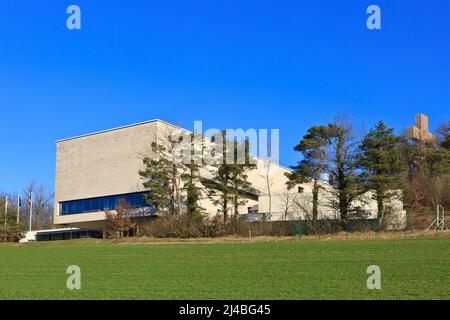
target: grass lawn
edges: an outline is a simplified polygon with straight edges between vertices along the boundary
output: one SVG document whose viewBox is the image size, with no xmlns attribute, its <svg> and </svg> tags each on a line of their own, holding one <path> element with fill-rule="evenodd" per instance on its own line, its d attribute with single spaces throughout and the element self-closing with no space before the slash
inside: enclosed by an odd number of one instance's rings
<svg viewBox="0 0 450 320">
<path fill-rule="evenodd" d="M 27 244 L 0 244 L 0 299 L 450 299 L 450 238 L 421 237 L 390 240 L 310 240 L 244 243 L 177 243 L 121 244 L 91 240 L 81 240 Z M 367 275 L 366 270 L 369 265 L 377 265 L 381 267 L 382 290 L 369 291 L 366 286 Z M 66 285 L 67 276 L 66 270 L 69 265 L 78 265 L 81 269 L 81 290 L 67 290 Z"/>
</svg>

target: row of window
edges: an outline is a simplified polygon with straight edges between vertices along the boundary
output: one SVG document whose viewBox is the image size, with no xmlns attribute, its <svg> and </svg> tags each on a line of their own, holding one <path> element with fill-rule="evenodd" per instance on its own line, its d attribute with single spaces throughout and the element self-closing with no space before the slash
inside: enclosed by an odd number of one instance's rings
<svg viewBox="0 0 450 320">
<path fill-rule="evenodd" d="M 115 210 L 117 204 L 120 199 L 124 199 L 130 207 L 137 208 L 148 207 L 148 204 L 146 204 L 144 197 L 147 192 L 139 192 L 135 193 L 125 194 L 85 199 L 61 202 L 60 205 L 60 214 L 63 215 L 77 214 L 84 213 L 97 212 L 109 210 Z"/>
</svg>

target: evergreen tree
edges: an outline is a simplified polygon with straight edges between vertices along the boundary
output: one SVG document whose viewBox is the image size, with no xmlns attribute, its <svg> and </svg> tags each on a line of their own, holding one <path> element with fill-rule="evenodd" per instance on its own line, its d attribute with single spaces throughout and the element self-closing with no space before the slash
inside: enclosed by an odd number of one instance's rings
<svg viewBox="0 0 450 320">
<path fill-rule="evenodd" d="M 233 192 L 232 200 L 234 207 L 234 215 L 235 223 L 237 223 L 239 211 L 239 206 L 244 204 L 248 201 L 241 197 L 241 195 L 246 192 L 253 192 L 255 191 L 250 181 L 248 181 L 248 176 L 247 174 L 248 170 L 256 169 L 256 165 L 251 163 L 250 149 L 249 140 L 243 141 L 233 141 L 234 146 L 232 151 L 234 155 L 234 163 L 230 164 L 223 164 L 228 167 L 230 172 L 231 172 L 230 181 L 231 188 Z M 238 163 L 238 151 L 242 147 L 245 153 L 244 156 L 244 163 Z"/>
<path fill-rule="evenodd" d="M 303 153 L 303 159 L 297 166 L 293 167 L 294 172 L 287 175 L 289 179 L 288 186 L 292 187 L 299 183 L 313 182 L 313 224 L 317 223 L 319 191 L 323 191 L 323 204 L 338 212 L 342 229 L 346 228 L 349 214 L 353 212 L 352 204 L 361 194 L 357 169 L 355 153 L 355 143 L 351 125 L 345 117 L 338 117 L 334 122 L 324 126 L 317 126 L 310 128 L 304 138 L 294 149 Z M 325 173 L 329 180 L 321 184 L 320 179 Z"/>
<path fill-rule="evenodd" d="M 398 149 L 401 138 L 394 134 L 394 129 L 385 127 L 387 126 L 381 120 L 365 135 L 359 147 L 358 164 L 362 171 L 361 177 L 365 190 L 374 192 L 373 198 L 377 201 L 378 217 L 379 222 L 383 219 L 385 212 L 385 203 L 396 195 L 391 191 L 399 180 L 403 164 Z"/>
<path fill-rule="evenodd" d="M 187 169 L 183 175 L 182 173 L 182 179 L 184 183 L 184 188 L 186 191 L 186 204 L 187 212 L 190 217 L 200 217 L 204 214 L 204 209 L 200 206 L 199 202 L 202 198 L 203 190 L 201 182 L 200 170 L 202 161 L 203 149 L 204 149 L 203 144 L 204 141 L 203 136 L 200 136 L 200 144 L 196 146 L 195 135 L 197 134 L 192 134 L 190 138 L 190 142 L 186 145 L 189 149 L 184 151 L 190 153 L 189 160 L 184 162 Z M 197 147 L 200 150 L 196 150 Z"/>
<path fill-rule="evenodd" d="M 10 195 L 4 194 L 0 194 L 0 242 L 17 242 L 22 236 L 21 229 L 19 225 L 17 225 L 17 207 L 12 206 L 14 205 L 10 200 L 14 198 Z M 6 199 L 7 195 L 9 200 L 8 203 L 8 207 L 5 213 Z"/>
<path fill-rule="evenodd" d="M 297 184 L 313 182 L 312 216 L 313 228 L 316 232 L 317 223 L 319 200 L 319 191 L 321 187 L 320 183 L 322 176 L 327 170 L 327 162 L 328 150 L 330 146 L 330 134 L 328 126 L 315 126 L 308 129 L 308 131 L 299 144 L 294 147 L 294 150 L 302 153 L 303 159 L 299 162 L 297 166 L 290 167 L 293 171 L 286 174 L 289 180 L 287 184 L 289 189 L 294 188 Z"/>
<path fill-rule="evenodd" d="M 153 154 L 143 159 L 144 168 L 138 172 L 143 180 L 143 187 L 150 192 L 145 196 L 146 202 L 155 208 L 157 212 L 166 213 L 173 215 L 180 215 L 182 208 L 182 196 L 181 192 L 182 186 L 181 176 L 184 170 L 183 165 L 174 159 L 173 150 L 174 144 L 171 143 L 170 146 L 153 142 L 151 146 Z"/>
<path fill-rule="evenodd" d="M 426 150 L 426 154 L 425 156 L 427 164 L 427 174 L 432 177 L 440 176 L 444 174 L 450 174 L 450 122 L 440 126 L 437 131 L 437 138 L 436 145 Z"/>
<path fill-rule="evenodd" d="M 204 209 L 199 204 L 203 191 L 203 186 L 201 182 L 200 170 L 203 164 L 203 154 L 204 138 L 201 134 L 175 131 L 168 136 L 168 140 L 158 143 L 152 142 L 152 153 L 149 157 L 145 157 L 143 161 L 144 165 L 144 169 L 139 171 L 139 174 L 143 180 L 143 187 L 150 192 L 146 197 L 146 201 L 155 207 L 158 212 L 166 212 L 172 215 L 179 215 L 186 213 L 191 217 L 201 217 Z M 196 138 L 200 135 L 200 139 Z"/>
<path fill-rule="evenodd" d="M 244 204 L 246 200 L 242 198 L 242 193 L 254 191 L 251 184 L 248 180 L 247 170 L 256 168 L 256 166 L 250 162 L 251 157 L 249 151 L 249 144 L 248 140 L 242 141 L 233 140 L 229 141 L 227 135 L 227 130 L 223 130 L 221 140 L 217 142 L 213 138 L 213 143 L 218 143 L 222 143 L 223 148 L 219 148 L 222 152 L 222 161 L 212 171 L 212 179 L 204 181 L 205 186 L 209 189 L 209 195 L 215 205 L 220 205 L 225 223 L 228 219 L 229 204 L 233 204 L 235 221 L 237 221 L 238 209 L 240 205 Z M 244 150 L 244 159 L 243 163 L 239 163 L 239 150 Z"/>
<path fill-rule="evenodd" d="M 220 165 L 216 168 L 212 170 L 212 175 L 211 179 L 202 179 L 203 185 L 207 188 L 208 192 L 208 197 L 210 198 L 214 205 L 219 206 L 220 208 L 219 212 L 222 213 L 225 224 L 228 220 L 228 216 L 229 206 L 232 200 L 232 189 L 230 184 L 231 178 L 231 172 L 227 166 Z"/>
</svg>

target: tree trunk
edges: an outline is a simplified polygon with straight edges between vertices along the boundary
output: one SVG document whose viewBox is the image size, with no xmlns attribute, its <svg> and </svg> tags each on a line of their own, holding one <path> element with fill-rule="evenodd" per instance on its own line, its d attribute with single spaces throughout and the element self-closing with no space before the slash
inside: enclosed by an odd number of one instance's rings
<svg viewBox="0 0 450 320">
<path fill-rule="evenodd" d="M 173 214 L 177 214 L 180 215 L 181 213 L 181 205 L 179 191 L 177 187 L 177 180 L 178 174 L 177 170 L 176 165 L 172 165 L 172 194 L 173 202 L 174 202 L 172 206 L 173 210 Z"/>
<path fill-rule="evenodd" d="M 347 212 L 345 210 L 341 209 L 340 219 L 341 221 L 340 226 L 341 224 L 341 230 L 346 231 L 347 231 Z"/>
<path fill-rule="evenodd" d="M 269 204 L 269 211 L 268 209 L 269 219 L 271 216 L 272 202 L 271 191 L 269 186 L 268 188 Z M 268 217 L 264 217 L 264 220 L 268 219 L 266 218 Z"/>
<path fill-rule="evenodd" d="M 269 206 L 268 210 L 269 218 L 271 217 L 272 203 L 271 189 L 270 180 L 267 172 L 266 179 L 267 186 L 269 201 Z M 264 222 L 267 218 L 268 217 L 264 217 Z"/>
<path fill-rule="evenodd" d="M 377 217 L 379 227 L 382 222 L 384 217 L 384 203 L 382 195 L 379 193 L 382 191 L 377 191 L 377 208 L 378 212 Z"/>
<path fill-rule="evenodd" d="M 339 137 L 337 144 L 335 154 L 336 152 L 336 156 L 337 178 L 338 200 L 339 201 L 338 205 L 340 216 L 340 226 L 342 230 L 346 230 L 347 224 L 347 217 L 348 209 L 346 193 L 347 191 L 347 187 L 345 179 L 344 167 L 343 160 L 343 154 L 344 142 L 342 137 Z"/>
<path fill-rule="evenodd" d="M 222 207 L 223 212 L 224 222 L 226 223 L 228 219 L 228 195 L 227 193 L 223 193 L 223 209 Z"/>
<path fill-rule="evenodd" d="M 313 192 L 313 206 L 312 210 L 313 218 L 313 228 L 315 233 L 317 233 L 317 227 L 318 209 L 318 204 L 319 186 L 317 178 L 315 181 L 314 179 Z"/>
<path fill-rule="evenodd" d="M 238 193 L 238 189 L 239 188 L 235 187 L 234 194 L 234 216 L 235 228 L 237 232 L 238 216 L 238 208 L 239 204 Z"/>
<path fill-rule="evenodd" d="M 339 207 L 341 224 L 341 228 L 343 231 L 347 231 L 347 226 L 348 210 L 348 206 L 346 197 L 344 192 L 340 190 L 339 195 Z"/>
</svg>

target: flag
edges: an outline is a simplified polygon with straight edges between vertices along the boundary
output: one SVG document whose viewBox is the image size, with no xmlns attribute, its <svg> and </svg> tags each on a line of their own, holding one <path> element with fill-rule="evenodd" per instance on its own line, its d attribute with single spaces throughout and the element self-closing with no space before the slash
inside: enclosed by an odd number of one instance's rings
<svg viewBox="0 0 450 320">
<path fill-rule="evenodd" d="M 18 196 L 18 208 L 21 208 L 22 207 L 22 203 L 21 198 L 22 197 Z"/>
<path fill-rule="evenodd" d="M 28 199 L 28 203 L 31 207 L 32 201 L 32 192 L 30 192 Z"/>
</svg>

